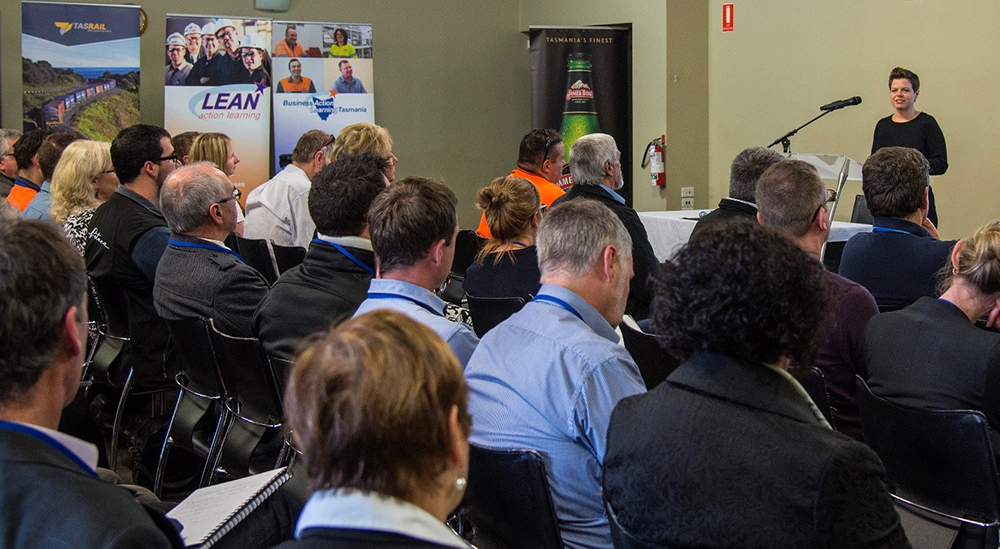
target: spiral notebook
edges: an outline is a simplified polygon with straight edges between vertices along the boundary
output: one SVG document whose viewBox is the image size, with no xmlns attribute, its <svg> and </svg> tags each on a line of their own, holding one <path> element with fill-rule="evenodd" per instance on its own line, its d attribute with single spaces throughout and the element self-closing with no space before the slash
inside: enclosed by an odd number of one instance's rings
<svg viewBox="0 0 1000 549">
<path fill-rule="evenodd" d="M 248 515 L 291 477 L 286 467 L 237 480 L 198 489 L 167 513 L 167 517 L 178 521 L 183 527 L 180 536 L 186 546 L 200 546 L 205 549 L 210 547 Z"/>
</svg>

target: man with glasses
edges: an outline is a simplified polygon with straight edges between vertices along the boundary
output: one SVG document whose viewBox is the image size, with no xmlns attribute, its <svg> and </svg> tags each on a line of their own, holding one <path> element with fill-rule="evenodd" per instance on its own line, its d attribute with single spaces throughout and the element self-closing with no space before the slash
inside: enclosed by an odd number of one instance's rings
<svg viewBox="0 0 1000 549">
<path fill-rule="evenodd" d="M 167 342 L 167 331 L 164 322 L 156 315 L 152 295 L 157 265 L 171 235 L 159 206 L 160 190 L 165 180 L 180 164 L 166 130 L 156 126 L 138 124 L 122 130 L 113 141 L 110 152 L 115 171 L 122 184 L 110 198 L 95 211 L 90 226 L 85 253 L 86 266 L 96 289 L 109 314 L 127 315 L 129 343 L 121 372 L 112 373 L 126 374 L 129 367 L 134 369 L 134 381 L 142 387 L 173 383 L 164 376 L 163 363 Z M 116 303 L 126 310 L 122 311 L 113 309 Z"/>
<path fill-rule="evenodd" d="M 267 281 L 235 252 L 223 244 L 226 237 L 235 230 L 237 222 L 235 188 L 225 174 L 208 162 L 199 162 L 177 169 L 166 179 L 161 192 L 160 205 L 171 232 L 170 240 L 157 268 L 153 294 L 156 310 L 160 317 L 168 321 L 192 318 L 212 319 L 219 331 L 235 336 L 252 337 L 251 319 L 255 309 L 268 290 Z"/>
<path fill-rule="evenodd" d="M 6 198 L 14 184 L 14 180 L 18 174 L 18 169 L 16 160 L 13 153 L 14 146 L 23 133 L 17 130 L 0 128 L 0 199 Z"/>
<path fill-rule="evenodd" d="M 202 58 L 202 37 L 203 31 L 196 23 L 189 23 L 184 30 L 184 34 L 185 46 L 187 50 L 185 57 L 186 60 L 193 65 Z"/>
<path fill-rule="evenodd" d="M 166 43 L 167 55 L 169 63 L 165 67 L 165 85 L 170 86 L 185 85 L 187 79 L 193 67 L 185 58 L 187 52 L 184 37 L 178 33 L 172 33 L 167 39 Z"/>
<path fill-rule="evenodd" d="M 240 35 L 233 21 L 229 19 L 219 19 L 216 25 L 216 37 L 219 43 L 223 46 L 223 50 L 218 59 L 213 65 L 209 78 L 208 85 L 216 86 L 247 82 L 247 70 L 244 65 L 240 53 Z"/>
<path fill-rule="evenodd" d="M 559 132 L 549 129 L 531 129 L 521 140 L 516 167 L 509 176 L 529 180 L 540 192 L 542 209 L 546 208 L 565 193 L 558 183 L 566 166 L 564 159 L 564 146 Z M 477 232 L 482 238 L 493 238 L 483 213 Z"/>
<path fill-rule="evenodd" d="M 878 313 L 874 298 L 864 287 L 834 273 L 824 270 L 831 301 L 830 312 L 821 331 L 819 346 L 814 365 L 822 370 L 834 417 L 836 429 L 859 440 L 862 433 L 855 386 L 855 375 L 866 377 L 863 349 L 865 327 L 869 319 Z M 761 175 L 756 185 L 757 218 L 762 226 L 769 227 L 787 236 L 801 248 L 819 260 L 830 233 L 831 224 L 829 212 L 836 195 L 835 191 L 826 188 L 814 166 L 800 160 L 785 160 L 773 165 Z"/>
<path fill-rule="evenodd" d="M 217 56 L 218 50 L 218 40 L 215 35 L 216 27 L 214 23 L 210 22 L 203 26 L 201 30 L 202 34 L 201 39 L 201 54 L 190 72 L 186 81 L 186 85 L 207 85 L 210 77 L 213 64 L 220 58 Z"/>
</svg>

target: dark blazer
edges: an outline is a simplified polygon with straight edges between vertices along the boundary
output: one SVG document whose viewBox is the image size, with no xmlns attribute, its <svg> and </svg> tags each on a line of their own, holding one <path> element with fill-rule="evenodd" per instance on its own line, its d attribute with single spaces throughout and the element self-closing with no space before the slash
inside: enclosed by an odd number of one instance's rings
<svg viewBox="0 0 1000 549">
<path fill-rule="evenodd" d="M 333 322 L 351 317 L 367 296 L 368 287 L 373 275 L 328 244 L 314 241 L 310 245 L 302 264 L 283 273 L 258 306 L 253 319 L 254 332 L 261 341 L 268 355 L 286 359 L 293 358 L 302 339 L 314 333 L 327 330 Z M 347 246 L 347 251 L 360 261 L 374 269 L 374 252 Z"/>
<path fill-rule="evenodd" d="M 649 276 L 657 272 L 659 263 L 648 240 L 646 231 L 636 211 L 630 207 L 617 201 L 602 186 L 588 185 L 574 185 L 566 194 L 553 202 L 553 207 L 568 199 L 585 198 L 598 201 L 611 209 L 624 225 L 632 240 L 632 252 L 634 276 L 631 281 L 626 308 L 626 313 L 638 320 L 648 318 L 653 293 L 648 282 Z"/>
<path fill-rule="evenodd" d="M 172 538 L 179 545 L 176 532 L 166 533 L 158 527 L 147 510 L 137 503 L 128 491 L 92 476 L 54 447 L 32 436 L 0 428 L 0 543 L 6 548 L 134 548 L 170 548 Z"/>
<path fill-rule="evenodd" d="M 867 364 L 869 386 L 875 394 L 897 403 L 923 409 L 970 409 L 982 411 L 994 428 L 1000 428 L 1000 334 L 977 328 L 958 307 L 939 299 L 924 297 L 902 310 L 878 315 L 869 321 L 865 334 L 865 357 Z"/>
<path fill-rule="evenodd" d="M 219 250 L 185 247 L 169 244 L 164 252 L 157 269 L 153 293 L 156 310 L 160 317 L 166 320 L 193 318 L 213 319 L 219 331 L 233 336 L 248 337 L 252 336 L 251 320 L 256 307 L 268 290 L 267 282 L 259 273 L 235 255 Z M 184 243 L 211 244 L 201 239 L 172 233 L 171 240 Z"/>
<path fill-rule="evenodd" d="M 716 209 L 708 213 L 700 218 L 692 231 L 691 238 L 708 227 L 727 222 L 733 219 L 752 220 L 755 224 L 758 211 L 755 206 L 729 198 L 723 198 Z"/>
<path fill-rule="evenodd" d="M 300 539 L 288 541 L 280 545 L 275 549 L 351 549 L 382 548 L 421 549 L 447 547 L 432 542 L 413 538 L 394 533 L 374 531 L 328 528 L 310 528 L 303 531 Z"/>
<path fill-rule="evenodd" d="M 763 365 L 747 363 L 720 355 L 696 353 L 653 391 L 621 400 L 615 409 L 610 422 L 604 468 L 604 495 L 616 511 L 621 524 L 640 539 L 667 547 L 821 548 L 909 547 L 883 480 L 884 470 L 876 454 L 865 445 L 822 426 L 802 396 L 781 375 Z"/>
</svg>

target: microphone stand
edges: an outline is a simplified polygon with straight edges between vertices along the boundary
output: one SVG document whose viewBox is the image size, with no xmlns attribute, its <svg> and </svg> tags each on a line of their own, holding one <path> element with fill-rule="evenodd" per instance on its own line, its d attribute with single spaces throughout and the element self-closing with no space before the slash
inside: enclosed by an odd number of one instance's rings
<svg viewBox="0 0 1000 549">
<path fill-rule="evenodd" d="M 794 136 L 800 130 L 826 115 L 840 109 L 831 109 L 823 112 L 819 115 L 800 126 L 790 131 L 767 146 L 768 149 L 781 142 L 783 148 L 783 152 L 787 154 L 790 153 L 790 138 Z"/>
</svg>

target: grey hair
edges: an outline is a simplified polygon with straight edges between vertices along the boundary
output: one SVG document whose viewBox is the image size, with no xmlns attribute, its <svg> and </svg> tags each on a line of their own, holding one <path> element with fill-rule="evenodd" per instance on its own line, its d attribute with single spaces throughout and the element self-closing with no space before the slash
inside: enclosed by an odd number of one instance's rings
<svg viewBox="0 0 1000 549">
<path fill-rule="evenodd" d="M 617 159 L 617 146 L 613 137 L 607 134 L 599 133 L 584 135 L 576 140 L 572 146 L 570 158 L 571 172 L 574 185 L 589 185 L 594 186 L 601 185 L 605 176 L 604 166 L 606 162 L 616 163 Z"/>
<path fill-rule="evenodd" d="M 761 175 L 771 166 L 785 159 L 781 153 L 762 147 L 758 146 L 745 149 L 736 156 L 731 165 L 730 175 L 729 196 L 732 198 L 754 203 L 757 183 Z"/>
<path fill-rule="evenodd" d="M 620 262 L 632 258 L 632 240 L 621 221 L 610 209 L 597 201 L 586 199 L 577 199 L 563 202 L 547 211 L 538 229 L 537 237 L 538 261 L 543 280 L 548 276 L 561 275 L 576 278 L 581 277 L 591 270 L 607 246 L 613 246 L 617 249 Z"/>
<path fill-rule="evenodd" d="M 184 234 L 197 228 L 210 221 L 208 210 L 211 205 L 228 198 L 220 171 L 211 162 L 203 161 L 189 164 L 172 172 L 164 183 L 160 193 L 160 207 L 169 227 L 175 233 Z"/>
<path fill-rule="evenodd" d="M 18 139 L 23 135 L 22 132 L 15 129 L 0 128 L 0 156 L 13 155 L 13 148 L 9 141 L 10 138 Z"/>
</svg>

